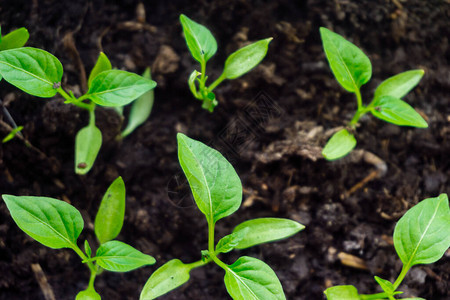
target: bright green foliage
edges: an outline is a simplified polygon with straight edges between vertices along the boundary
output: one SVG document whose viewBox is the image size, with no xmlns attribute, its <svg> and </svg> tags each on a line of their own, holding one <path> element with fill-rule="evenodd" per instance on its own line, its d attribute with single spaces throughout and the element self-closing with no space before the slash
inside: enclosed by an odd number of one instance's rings
<svg viewBox="0 0 450 300">
<path fill-rule="evenodd" d="M 22 130 L 23 130 L 24 127 L 23 126 L 19 126 L 17 127 L 12 130 L 11 131 L 8 135 L 3 138 L 2 143 L 5 143 L 13 139 L 16 135 L 16 134 Z"/>
<path fill-rule="evenodd" d="M 358 293 L 355 287 L 351 286 L 337 286 L 329 288 L 324 292 L 328 300 L 336 300 L 347 299 L 351 300 L 378 299 L 397 299 L 393 296 L 403 293 L 397 290 L 410 268 L 415 265 L 420 264 L 430 264 L 439 260 L 450 247 L 450 212 L 448 196 L 442 193 L 439 197 L 426 199 L 410 209 L 405 214 L 398 222 L 394 231 L 394 245 L 397 253 L 403 264 L 402 270 L 395 282 L 393 284 L 387 280 L 375 276 L 375 279 L 384 292 L 383 293 L 366 295 Z M 402 299 L 419 300 L 423 298 L 404 298 Z"/>
<path fill-rule="evenodd" d="M 99 74 L 104 71 L 108 71 L 112 69 L 112 66 L 110 61 L 106 55 L 102 52 L 100 52 L 99 56 L 96 63 L 90 73 L 88 80 L 88 86 L 90 87 L 92 84 L 92 82 L 95 78 Z"/>
<path fill-rule="evenodd" d="M 29 34 L 27 29 L 23 27 L 22 27 L 11 32 L 4 36 L 1 36 L 1 31 L 0 34 L 1 38 L 0 39 L 0 51 L 6 50 L 23 47 L 28 40 L 29 38 Z"/>
<path fill-rule="evenodd" d="M 77 133 L 75 141 L 75 172 L 78 174 L 83 175 L 89 172 L 93 165 L 95 161 L 102 144 L 102 135 L 100 130 L 92 122 L 89 125 L 83 128 Z"/>
<path fill-rule="evenodd" d="M 118 177 L 110 186 L 104 195 L 96 216 L 94 226 L 95 233 L 100 243 L 103 244 L 116 238 L 120 232 L 122 228 L 125 212 L 125 200 L 126 196 L 125 185 L 122 178 Z"/>
<path fill-rule="evenodd" d="M 239 178 L 230 163 L 217 151 L 180 133 L 176 136 L 178 140 L 178 155 L 181 166 L 188 180 L 196 203 L 201 212 L 205 214 L 208 224 L 208 249 L 202 252 L 202 260 L 189 264 L 185 264 L 178 260 L 172 260 L 159 268 L 148 280 L 141 293 L 140 300 L 147 300 L 156 298 L 180 286 L 189 280 L 189 272 L 193 269 L 214 262 L 225 271 L 224 282 L 229 293 L 233 299 L 257 299 L 261 300 L 280 299 L 285 299 L 281 284 L 273 270 L 263 262 L 257 259 L 249 257 L 240 257 L 233 265 L 227 265 L 218 258 L 218 254 L 229 252 L 235 248 L 240 249 L 263 243 L 275 241 L 291 236 L 302 230 L 304 226 L 294 221 L 284 219 L 268 218 L 262 218 L 244 222 L 236 227 L 232 234 L 225 236 L 216 245 L 215 240 L 215 225 L 218 220 L 231 214 L 239 208 L 242 200 L 242 186 Z"/>
<path fill-rule="evenodd" d="M 353 134 L 352 134 L 346 129 L 341 129 L 332 136 L 325 146 L 322 152 L 324 157 L 329 160 L 333 160 L 338 159 L 346 155 L 352 151 L 355 147 L 357 142 Z"/>
<path fill-rule="evenodd" d="M 92 251 L 87 239 L 84 243 L 85 253 L 78 247 L 77 242 L 84 225 L 80 212 L 73 206 L 63 201 L 46 197 L 1 195 L 13 219 L 19 227 L 32 238 L 46 246 L 54 249 L 67 248 L 73 249 L 88 267 L 91 273 L 91 278 L 87 289 L 78 293 L 75 299 L 89 299 L 98 300 L 101 296 L 94 290 L 94 279 L 104 269 L 117 272 L 126 272 L 147 265 L 155 264 L 155 258 L 142 253 L 131 246 L 119 241 L 109 241 L 100 245 L 96 252 L 96 256 L 92 257 Z M 123 214 L 118 213 L 108 217 L 103 226 L 114 223 L 113 217 L 119 223 L 123 223 Z M 121 178 L 119 177 L 108 190 L 106 197 L 120 189 Z M 112 230 L 102 229 L 108 234 L 113 233 L 118 234 L 117 227 Z M 106 199 L 107 204 L 115 205 L 114 200 Z M 104 215 L 109 208 L 103 208 L 99 213 Z"/>
<path fill-rule="evenodd" d="M 189 88 L 196 99 L 203 101 L 202 107 L 212 112 L 218 103 L 213 92 L 213 91 L 224 79 L 234 79 L 239 77 L 248 72 L 260 63 L 267 53 L 269 44 L 272 38 L 264 39 L 241 48 L 230 55 L 226 60 L 223 72 L 211 85 L 206 86 L 206 82 L 208 78 L 206 75 L 206 62 L 217 52 L 217 42 L 209 30 L 204 26 L 199 24 L 182 14 L 180 19 L 185 37 L 186 43 L 194 59 L 200 63 L 201 71 L 194 70 L 191 74 L 188 80 Z"/>
<path fill-rule="evenodd" d="M 424 70 L 412 70 L 398 74 L 382 82 L 377 88 L 375 92 L 374 97 L 370 104 L 366 106 L 363 103 L 360 88 L 370 80 L 372 75 L 372 67 L 369 58 L 356 46 L 339 35 L 325 28 L 321 27 L 320 32 L 325 53 L 331 69 L 336 79 L 341 85 L 347 91 L 355 94 L 357 101 L 357 110 L 352 119 L 348 125 L 352 130 L 356 129 L 356 125 L 362 115 L 371 112 L 374 116 L 383 120 L 397 125 L 424 128 L 428 126 L 425 120 L 408 104 L 400 99 L 416 86 L 424 74 Z M 355 147 L 356 143 L 354 136 L 347 131 L 341 130 L 331 137 L 324 148 L 322 153 L 325 158 L 329 160 L 337 159 L 345 156 Z"/>
</svg>

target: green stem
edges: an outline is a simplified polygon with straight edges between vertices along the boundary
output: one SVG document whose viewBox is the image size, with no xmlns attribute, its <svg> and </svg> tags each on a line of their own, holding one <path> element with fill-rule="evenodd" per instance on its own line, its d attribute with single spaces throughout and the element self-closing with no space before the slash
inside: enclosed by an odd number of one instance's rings
<svg viewBox="0 0 450 300">
<path fill-rule="evenodd" d="M 224 80 L 226 79 L 223 73 L 208 87 L 208 91 L 211 92 Z"/>
<path fill-rule="evenodd" d="M 94 285 L 95 279 L 97 274 L 96 270 L 94 273 L 91 269 L 91 272 L 90 279 L 88 285 L 88 289 L 92 289 L 95 290 Z"/>
<path fill-rule="evenodd" d="M 207 264 L 211 262 L 212 260 L 208 258 L 209 259 L 204 260 L 204 259 L 188 264 L 187 264 L 190 268 L 190 270 L 200 267 Z"/>
<path fill-rule="evenodd" d="M 89 111 L 89 126 L 94 127 L 95 125 L 95 110 L 93 109 Z M 95 103 L 94 106 L 95 108 Z"/>
<path fill-rule="evenodd" d="M 361 299 L 362 300 L 369 300 L 382 299 L 388 297 L 390 297 L 385 293 L 379 293 L 375 294 L 361 294 L 359 295 Z"/>
<path fill-rule="evenodd" d="M 396 280 L 393 285 L 395 291 L 398 288 L 405 277 L 410 268 L 411 267 L 407 266 L 403 265 L 401 272 Z"/>
<path fill-rule="evenodd" d="M 227 265 L 218 258 L 215 253 L 215 248 L 214 243 L 215 245 L 214 236 L 214 229 L 215 225 L 213 221 L 211 220 L 212 221 L 208 221 L 208 249 L 210 257 L 210 259 L 216 263 L 218 265 L 225 270 L 229 269 L 228 265 Z"/>
<path fill-rule="evenodd" d="M 79 107 L 85 109 L 89 111 L 93 110 L 95 106 L 95 104 L 91 103 L 90 104 L 82 102 L 83 99 L 79 98 L 79 99 L 72 97 L 60 87 L 57 90 L 57 91 L 67 102 Z"/>
<path fill-rule="evenodd" d="M 206 82 L 205 78 L 206 74 L 206 63 L 207 62 L 203 61 L 201 63 L 201 75 L 200 79 L 199 86 L 200 93 L 204 90 Z"/>
</svg>

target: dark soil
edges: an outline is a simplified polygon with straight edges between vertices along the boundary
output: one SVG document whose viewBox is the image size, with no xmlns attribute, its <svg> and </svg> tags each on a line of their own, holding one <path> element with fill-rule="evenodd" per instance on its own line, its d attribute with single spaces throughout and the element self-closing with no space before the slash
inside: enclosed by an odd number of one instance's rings
<svg viewBox="0 0 450 300">
<path fill-rule="evenodd" d="M 22 132 L 34 147 L 27 147 L 19 138 L 0 146 L 0 193 L 55 197 L 69 202 L 81 211 L 86 224 L 80 240 L 87 239 L 94 245 L 93 220 L 104 191 L 117 176 L 123 176 L 127 189 L 127 206 L 124 227 L 118 238 L 155 257 L 158 264 L 124 274 L 104 272 L 95 283 L 104 299 L 137 299 L 146 280 L 155 269 L 174 257 L 188 263 L 200 259 L 200 250 L 207 248 L 206 221 L 194 205 L 186 189 L 179 189 L 181 170 L 177 160 L 176 133 L 181 132 L 216 147 L 231 160 L 243 182 L 244 192 L 243 206 L 232 216 L 217 223 L 217 236 L 224 236 L 243 220 L 263 216 L 291 218 L 308 226 L 303 232 L 285 241 L 234 252 L 223 259 L 230 264 L 240 255 L 250 255 L 265 260 L 279 276 L 288 299 L 323 299 L 323 290 L 332 285 L 354 284 L 362 294 L 378 292 L 373 275 L 394 281 L 402 266 L 395 253 L 391 238 L 396 221 L 411 207 L 423 199 L 449 192 L 450 164 L 450 49 L 450 3 L 442 0 L 282 1 L 144 1 L 146 23 L 139 23 L 136 13 L 139 1 L 43 1 L 3 0 L 0 5 L 2 33 L 25 25 L 31 35 L 28 45 L 45 49 L 58 57 L 64 66 L 63 86 L 78 92 L 83 87 L 76 55 L 77 51 L 87 72 L 91 69 L 100 50 L 105 51 L 115 67 L 139 73 L 147 66 L 153 66 L 153 75 L 158 84 L 155 105 L 150 120 L 122 142 L 115 141 L 122 120 L 110 109 L 98 109 L 97 119 L 104 136 L 104 143 L 94 168 L 85 176 L 74 175 L 74 134 L 87 123 L 87 114 L 82 110 L 62 104 L 62 99 L 39 99 L 28 96 L 2 81 L 0 95 L 17 123 L 26 127 Z M 328 162 L 320 158 L 320 151 L 332 129 L 344 125 L 356 108 L 355 100 L 338 85 L 328 67 L 322 50 L 318 28 L 322 25 L 341 34 L 362 48 L 373 63 L 373 79 L 362 91 L 368 101 L 376 85 L 384 79 L 402 71 L 423 68 L 426 72 L 424 79 L 406 98 L 429 122 L 429 129 L 400 128 L 369 117 L 362 119 L 357 135 L 359 151 L 340 161 Z M 51 250 L 32 240 L 14 224 L 2 201 L 0 207 L 0 299 L 45 299 L 31 266 L 39 263 L 57 299 L 73 299 L 78 291 L 85 288 L 89 278 L 88 270 L 71 250 Z M 220 103 L 214 114 L 207 113 L 190 94 L 186 81 L 190 72 L 198 67 L 189 54 L 181 33 L 178 17 L 181 12 L 208 26 L 218 40 L 219 50 L 208 66 L 211 78 L 219 75 L 227 55 L 247 42 L 272 36 L 269 52 L 262 65 L 240 79 L 223 83 L 216 91 Z M 449 284 L 450 265 L 448 252 L 438 263 L 414 267 L 400 288 L 405 294 L 430 299 L 450 299 Z M 229 299 L 222 281 L 224 272 L 212 264 L 193 272 L 190 282 L 160 299 Z M 341 260 L 345 254 L 357 259 L 358 270 Z M 2 125 L 0 132 L 2 138 L 9 131 Z M 69 37 L 73 38 L 76 51 L 70 48 Z M 380 171 L 384 162 L 388 172 Z"/>
</svg>

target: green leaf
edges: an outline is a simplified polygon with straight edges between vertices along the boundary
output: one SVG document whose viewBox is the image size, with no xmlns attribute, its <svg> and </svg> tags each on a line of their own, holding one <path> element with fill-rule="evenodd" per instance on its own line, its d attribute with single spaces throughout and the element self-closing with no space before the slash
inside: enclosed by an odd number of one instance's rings
<svg viewBox="0 0 450 300">
<path fill-rule="evenodd" d="M 255 219 L 249 220 L 238 225 L 232 232 L 235 233 L 246 230 L 248 230 L 244 237 L 239 241 L 235 248 L 240 249 L 244 249 L 259 244 L 281 240 L 289 237 L 304 229 L 305 227 L 299 223 L 292 220 L 280 218 L 259 218 Z"/>
<path fill-rule="evenodd" d="M 208 29 L 204 26 L 195 22 L 183 14 L 181 14 L 180 19 L 187 45 L 191 53 L 195 60 L 202 64 L 206 63 L 217 51 L 217 43 L 214 37 Z"/>
<path fill-rule="evenodd" d="M 236 172 L 231 164 L 217 151 L 198 141 L 192 139 L 183 134 L 177 133 L 178 147 L 178 155 L 181 166 L 187 178 L 197 205 L 202 213 L 206 215 L 208 222 L 216 222 L 220 219 L 229 215 L 236 211 L 240 206 L 242 199 L 242 187 L 241 182 Z"/>
<path fill-rule="evenodd" d="M 109 187 L 104 195 L 95 219 L 94 229 L 97 237 L 101 245 L 116 238 L 122 229 L 125 212 L 125 200 L 126 194 L 124 180 L 119 176 Z"/>
<path fill-rule="evenodd" d="M 400 73 L 387 79 L 380 84 L 375 90 L 374 99 L 384 96 L 391 96 L 397 98 L 402 98 L 419 83 L 424 74 L 424 71 L 419 69 L 420 70 L 412 70 Z"/>
<path fill-rule="evenodd" d="M 435 262 L 441 258 L 450 246 L 450 212 L 448 198 L 446 194 L 442 194 L 438 197 L 425 199 L 407 211 L 404 216 L 400 219 L 395 228 L 393 237 L 395 249 L 405 268 L 409 268 L 418 264 L 430 264 Z"/>
<path fill-rule="evenodd" d="M 91 248 L 88 241 L 89 240 L 85 240 L 84 246 L 85 250 L 85 252 L 88 258 L 91 258 L 92 252 Z"/>
<path fill-rule="evenodd" d="M 154 102 L 154 90 L 152 89 L 142 95 L 132 103 L 132 105 L 129 116 L 127 125 L 121 135 L 124 137 L 128 135 L 135 130 L 135 129 L 146 121 L 150 115 Z M 150 68 L 147 68 L 142 76 L 147 79 L 151 79 Z"/>
<path fill-rule="evenodd" d="M 102 52 L 100 52 L 99 56 L 89 76 L 88 82 L 88 86 L 90 87 L 92 82 L 98 74 L 99 74 L 104 71 L 112 70 L 112 66 L 110 61 L 106 55 Z"/>
<path fill-rule="evenodd" d="M 111 70 L 102 72 L 95 77 L 91 83 L 88 93 L 81 98 L 89 98 L 98 105 L 114 107 L 115 106 L 122 106 L 131 102 L 143 94 L 154 88 L 157 84 L 153 81 L 145 78 L 136 74 L 125 71 L 117 70 Z"/>
<path fill-rule="evenodd" d="M 377 276 L 374 276 L 375 279 L 380 286 L 383 290 L 386 293 L 390 296 L 394 295 L 395 289 L 393 285 L 390 281 L 383 279 Z"/>
<path fill-rule="evenodd" d="M 344 157 L 354 149 L 356 145 L 356 140 L 353 134 L 349 133 L 346 129 L 342 129 L 334 134 L 328 141 L 322 151 L 322 155 L 328 160 L 335 160 Z"/>
<path fill-rule="evenodd" d="M 194 95 L 194 97 L 200 100 L 202 100 L 202 97 L 198 94 L 195 82 L 201 74 L 201 73 L 196 70 L 194 70 L 189 77 L 188 82 L 188 84 L 192 94 Z"/>
<path fill-rule="evenodd" d="M 4 195 L 2 196 L 12 217 L 20 229 L 37 241 L 48 247 L 55 249 L 76 247 L 76 242 L 83 228 L 84 224 L 83 220 L 79 211 L 71 205 L 63 201 L 46 197 L 22 196 Z"/>
<path fill-rule="evenodd" d="M 23 130 L 24 127 L 23 126 L 19 126 L 15 128 L 8 134 L 8 135 L 3 138 L 2 143 L 5 143 L 13 139 L 16 135 L 16 134 L 22 130 Z"/>
<path fill-rule="evenodd" d="M 248 232 L 250 228 L 245 228 L 243 229 L 235 232 L 226 236 L 219 240 L 218 244 L 217 242 L 215 253 L 225 253 L 229 252 L 234 249 L 245 236 Z"/>
<path fill-rule="evenodd" d="M 28 40 L 29 38 L 29 34 L 27 29 L 23 27 L 18 29 L 17 29 L 2 37 L 0 43 L 0 51 L 6 50 L 23 47 Z"/>
<path fill-rule="evenodd" d="M 154 299 L 171 291 L 182 285 L 188 281 L 190 277 L 189 273 L 192 268 L 188 265 L 183 263 L 177 259 L 173 259 L 168 262 L 156 270 L 147 281 L 140 295 L 140 300 L 147 300 Z"/>
<path fill-rule="evenodd" d="M 326 289 L 324 293 L 326 296 L 328 300 L 360 300 L 360 298 L 357 290 L 354 286 L 350 285 L 341 285 L 339 286 L 334 286 Z"/>
<path fill-rule="evenodd" d="M 428 126 L 427 122 L 407 103 L 402 100 L 396 98 L 391 96 L 382 96 L 375 99 L 371 105 L 372 107 L 371 112 L 374 116 L 387 122 L 402 126 L 410 126 L 422 128 L 427 128 Z"/>
<path fill-rule="evenodd" d="M 257 300 L 286 299 L 280 282 L 275 273 L 269 266 L 262 261 L 251 257 L 244 256 L 239 258 L 236 262 L 229 266 L 229 269 L 225 269 L 226 273 L 224 280 L 227 290 L 231 297 L 235 300 Z"/>
<path fill-rule="evenodd" d="M 0 73 L 6 81 L 27 93 L 38 97 L 49 98 L 55 95 L 62 79 L 63 69 L 61 64 L 57 58 L 51 54 L 43 50 L 29 47 L 0 51 Z"/>
<path fill-rule="evenodd" d="M 230 55 L 228 57 L 226 60 L 222 77 L 223 76 L 228 79 L 234 79 L 239 77 L 248 72 L 259 64 L 263 59 L 266 55 L 268 50 L 268 46 L 272 39 L 273 38 L 267 38 L 243 47 Z"/>
<path fill-rule="evenodd" d="M 151 256 L 144 254 L 131 246 L 122 242 L 118 241 L 110 241 L 101 245 L 98 249 L 96 253 L 96 261 L 99 266 L 107 270 L 117 272 L 125 272 L 130 271 L 136 269 L 145 265 L 151 265 L 155 263 L 155 259 Z"/>
<path fill-rule="evenodd" d="M 364 84 L 370 80 L 372 73 L 372 67 L 369 58 L 356 46 L 339 35 L 321 26 L 320 33 L 324 50 L 331 69 L 337 81 L 341 84 L 343 88 L 350 92 L 356 92 Z"/>
<path fill-rule="evenodd" d="M 88 287 L 87 289 L 78 293 L 75 300 L 101 300 L 101 296 L 96 292 L 94 288 L 92 288 Z"/>
<path fill-rule="evenodd" d="M 75 172 L 80 175 L 88 174 L 94 163 L 102 144 L 102 135 L 100 130 L 94 125 L 88 125 L 80 130 L 76 135 L 75 148 Z"/>
</svg>

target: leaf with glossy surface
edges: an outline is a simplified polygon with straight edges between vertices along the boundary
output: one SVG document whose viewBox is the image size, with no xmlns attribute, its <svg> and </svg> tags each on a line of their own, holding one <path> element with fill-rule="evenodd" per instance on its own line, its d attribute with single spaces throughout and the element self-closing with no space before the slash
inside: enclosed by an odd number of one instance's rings
<svg viewBox="0 0 450 300">
<path fill-rule="evenodd" d="M 178 155 L 181 166 L 187 178 L 196 203 L 201 212 L 206 215 L 208 222 L 217 222 L 218 220 L 231 214 L 237 210 L 241 204 L 242 198 L 242 187 L 241 182 L 236 172 L 231 164 L 216 150 L 198 141 L 192 139 L 183 134 L 177 133 L 178 147 Z"/>
<path fill-rule="evenodd" d="M 383 290 L 386 293 L 390 296 L 394 295 L 395 289 L 393 285 L 390 281 L 383 279 L 377 276 L 374 276 L 375 279 L 380 286 Z"/>
<path fill-rule="evenodd" d="M 122 229 L 125 212 L 125 200 L 126 196 L 125 185 L 122 178 L 119 176 L 109 187 L 103 197 L 95 219 L 94 229 L 97 237 L 101 244 L 105 243 L 116 238 Z"/>
<path fill-rule="evenodd" d="M 268 46 L 272 39 L 273 38 L 267 38 L 251 44 L 244 47 L 240 49 L 228 56 L 226 60 L 224 69 L 223 74 L 227 79 L 234 79 L 239 77 L 243 75 L 248 72 L 259 64 L 263 59 L 266 55 L 268 50 Z"/>
<path fill-rule="evenodd" d="M 341 285 L 339 286 L 334 286 L 326 289 L 324 293 L 326 296 L 328 300 L 360 300 L 360 298 L 357 290 L 354 286 L 350 285 Z"/>
<path fill-rule="evenodd" d="M 345 89 L 350 92 L 356 92 L 364 84 L 370 80 L 372 73 L 372 67 L 369 58 L 356 46 L 341 36 L 321 26 L 320 33 L 324 50 L 331 69 L 336 79 L 341 85 Z"/>
<path fill-rule="evenodd" d="M 391 96 L 384 96 L 375 99 L 371 105 L 374 109 L 371 109 L 371 113 L 376 117 L 385 121 L 391 123 L 401 126 L 409 126 L 423 128 L 427 128 L 428 126 L 427 122 L 422 118 L 420 114 L 416 112 L 414 108 L 404 101 Z"/>
<path fill-rule="evenodd" d="M 224 280 L 227 290 L 231 297 L 235 300 L 259 300 L 282 299 L 286 299 L 280 282 L 275 273 L 269 266 L 262 261 L 252 257 L 242 256 L 226 270 L 226 274 Z"/>
<path fill-rule="evenodd" d="M 385 80 L 375 89 L 374 99 L 384 96 L 388 95 L 397 98 L 402 98 L 419 83 L 424 74 L 424 71 L 419 69 L 420 70 L 412 70 L 400 73 Z"/>
<path fill-rule="evenodd" d="M 140 300 L 147 300 L 154 299 L 171 291 L 182 285 L 188 281 L 190 277 L 189 273 L 191 269 L 191 267 L 177 259 L 173 259 L 168 262 L 156 270 L 150 277 L 147 281 L 140 295 Z"/>
<path fill-rule="evenodd" d="M 229 252 L 234 249 L 245 236 L 248 232 L 250 228 L 243 228 L 243 229 L 232 233 L 232 234 L 227 235 L 221 239 L 219 241 L 216 246 L 216 248 L 215 252 L 218 253 L 225 253 Z"/>
<path fill-rule="evenodd" d="M 104 71 L 112 70 L 112 66 L 110 61 L 106 55 L 102 52 L 100 52 L 99 56 L 96 62 L 96 63 L 90 73 L 88 81 L 88 87 L 90 87 L 92 82 L 98 74 L 99 74 Z"/>
<path fill-rule="evenodd" d="M 132 132 L 139 126 L 143 124 L 149 117 L 154 103 L 154 90 L 152 89 L 142 95 L 132 103 L 132 105 L 128 119 L 128 123 L 126 127 L 121 134 L 123 138 L 128 135 Z M 147 79 L 151 79 L 150 68 L 147 68 L 142 76 Z"/>
<path fill-rule="evenodd" d="M 83 220 L 79 211 L 71 205 L 63 201 L 46 197 L 22 196 L 4 195 L 2 196 L 12 217 L 20 229 L 37 241 L 48 247 L 55 249 L 76 247 L 76 242 L 84 226 Z"/>
<path fill-rule="evenodd" d="M 450 246 L 450 212 L 448 198 L 446 194 L 442 194 L 438 197 L 425 199 L 407 211 L 404 216 L 400 219 L 396 225 L 393 236 L 395 249 L 405 268 L 409 268 L 418 264 L 428 264 L 433 263 L 440 259 Z"/>
<path fill-rule="evenodd" d="M 208 29 L 204 26 L 192 20 L 183 14 L 180 14 L 180 20 L 184 34 L 187 45 L 194 59 L 201 63 L 205 63 L 216 53 L 217 49 L 217 43 L 214 37 Z"/>
<path fill-rule="evenodd" d="M 56 95 L 57 91 L 56 87 L 58 87 L 61 81 L 63 73 L 63 69 L 61 64 L 57 58 L 51 54 L 43 50 L 29 47 L 0 51 L 0 73 L 6 81 L 27 93 L 39 97 L 48 98 Z"/>
<path fill-rule="evenodd" d="M 99 73 L 93 80 L 88 92 L 83 98 L 88 98 L 99 105 L 113 107 L 126 105 L 155 87 L 156 83 L 153 81 L 145 78 L 136 74 L 120 70 L 110 70 Z"/>
<path fill-rule="evenodd" d="M 155 259 L 151 256 L 145 254 L 136 249 L 129 245 L 119 241 L 110 241 L 101 245 L 98 249 L 96 253 L 96 261 L 99 266 L 107 270 L 117 272 L 127 272 L 138 268 L 147 265 L 151 265 L 155 263 Z"/>
<path fill-rule="evenodd" d="M 233 231 L 234 234 L 242 231 L 246 231 L 246 233 L 242 239 L 238 242 L 235 248 L 240 249 L 244 249 L 259 244 L 281 240 L 289 237 L 304 229 L 305 227 L 299 223 L 292 220 L 280 218 L 259 218 L 255 219 L 249 220 L 238 225 Z"/>
<path fill-rule="evenodd" d="M 27 29 L 23 27 L 22 27 L 11 32 L 1 38 L 0 45 L 0 51 L 11 49 L 13 49 L 23 47 L 28 40 L 29 38 L 29 34 Z"/>
<path fill-rule="evenodd" d="M 334 134 L 328 141 L 322 151 L 322 155 L 328 160 L 335 160 L 341 158 L 345 156 L 352 151 L 355 147 L 357 142 L 353 134 L 352 134 L 345 129 L 342 129 Z"/>
<path fill-rule="evenodd" d="M 102 135 L 100 130 L 94 125 L 88 125 L 80 130 L 76 135 L 75 148 L 75 170 L 76 174 L 83 175 L 88 173 L 92 167 L 95 161 L 102 144 Z"/>
</svg>

